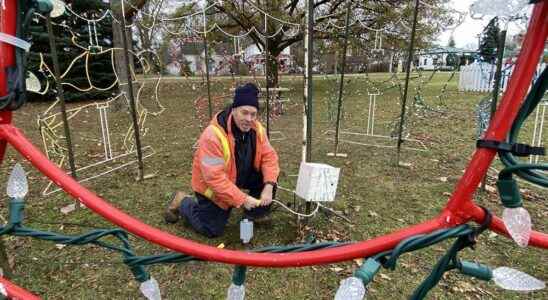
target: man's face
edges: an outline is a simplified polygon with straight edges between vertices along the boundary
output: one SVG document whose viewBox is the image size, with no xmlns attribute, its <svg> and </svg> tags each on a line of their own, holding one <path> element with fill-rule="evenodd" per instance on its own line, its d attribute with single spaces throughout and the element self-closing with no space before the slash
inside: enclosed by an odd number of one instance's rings
<svg viewBox="0 0 548 300">
<path fill-rule="evenodd" d="M 232 113 L 233 119 L 237 127 L 243 132 L 248 132 L 257 118 L 257 113 L 258 113 L 257 109 L 253 106 L 246 105 L 244 106 L 240 106 L 232 109 Z"/>
</svg>

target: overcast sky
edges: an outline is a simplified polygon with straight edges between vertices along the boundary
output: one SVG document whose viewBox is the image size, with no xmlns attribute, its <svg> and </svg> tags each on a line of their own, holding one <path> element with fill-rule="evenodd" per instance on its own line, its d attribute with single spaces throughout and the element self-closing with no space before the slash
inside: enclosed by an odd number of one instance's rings
<svg viewBox="0 0 548 300">
<path fill-rule="evenodd" d="M 467 16 L 463 24 L 454 31 L 454 36 L 456 47 L 463 48 L 477 49 L 478 41 L 478 34 L 480 34 L 489 21 L 493 16 L 484 17 L 483 20 L 476 20 L 469 17 L 469 6 L 477 0 L 451 0 L 451 7 L 462 12 L 468 12 Z M 508 28 L 508 35 L 512 35 L 518 33 L 520 30 L 525 29 L 524 25 L 521 25 L 511 22 Z M 448 44 L 448 41 L 452 31 L 446 31 L 439 36 L 438 43 L 444 46 Z"/>
</svg>

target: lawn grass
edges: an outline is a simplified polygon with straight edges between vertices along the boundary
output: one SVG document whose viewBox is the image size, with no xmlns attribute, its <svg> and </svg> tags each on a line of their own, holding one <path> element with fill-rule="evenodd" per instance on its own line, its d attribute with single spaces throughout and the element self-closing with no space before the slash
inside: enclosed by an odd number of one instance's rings
<svg viewBox="0 0 548 300">
<path fill-rule="evenodd" d="M 311 233 L 319 240 L 357 241 L 375 237 L 431 218 L 438 214 L 466 166 L 475 147 L 475 106 L 485 94 L 457 92 L 457 76 L 449 83 L 447 92 L 441 100 L 437 97 L 449 77 L 450 73 L 438 73 L 422 90 L 427 108 L 409 107 L 408 138 L 419 139 L 427 148 L 427 152 L 406 150 L 414 144 L 406 141 L 400 159 L 410 167 L 395 167 L 395 148 L 368 147 L 341 142 L 340 151 L 348 154 L 348 158 L 327 157 L 325 153 L 333 151 L 333 143 L 324 132 L 334 128 L 333 112 L 338 86 L 335 76 L 314 76 L 313 160 L 342 168 L 336 199 L 330 206 L 353 221 L 349 224 L 336 217 L 319 213 L 304 226 L 298 227 L 295 218 L 280 208 L 273 213 L 274 223 L 270 226 L 257 226 L 252 247 L 301 243 Z M 205 89 L 198 80 L 170 80 L 161 83 L 159 97 L 166 109 L 160 116 L 149 116 L 143 144 L 153 146 L 156 153 L 145 161 L 145 173 L 158 175 L 143 182 L 136 182 L 136 164 L 84 184 L 117 207 L 151 225 L 180 236 L 212 245 L 224 243 L 227 248 L 243 249 L 239 242 L 238 223 L 241 213 L 234 211 L 224 237 L 208 240 L 197 235 L 180 224 L 166 225 L 161 216 L 169 194 L 175 190 L 190 191 L 191 164 L 194 142 L 201 131 L 194 103 L 197 95 L 205 95 Z M 119 255 L 94 246 L 56 248 L 53 243 L 26 238 L 4 237 L 13 265 L 12 281 L 47 299 L 140 299 L 138 285 Z M 332 299 L 340 280 L 350 275 L 357 265 L 354 261 L 331 265 L 283 269 L 248 268 L 247 299 Z M 0 170 L 3 176 L 2 189 L 15 162 L 22 162 L 29 175 L 30 188 L 25 214 L 25 225 L 37 228 L 73 234 L 86 231 L 91 227 L 110 228 L 110 223 L 86 209 L 64 215 L 58 210 L 73 201 L 60 192 L 44 198 L 40 193 L 48 181 L 10 148 Z M 165 299 L 224 299 L 233 267 L 215 263 L 192 262 L 187 264 L 153 266 L 148 269 L 158 281 Z M 388 74 L 372 74 L 367 81 L 363 75 L 347 76 L 342 128 L 365 133 L 368 102 L 367 89 L 387 89 L 377 100 L 375 134 L 390 135 L 400 112 L 398 87 L 391 89 Z M 287 94 L 292 101 L 284 106 L 284 114 L 272 121 L 272 130 L 281 130 L 287 139 L 271 142 L 279 153 L 282 172 L 279 185 L 294 189 L 301 157 L 302 125 L 302 78 L 295 76 L 282 77 L 281 85 L 293 89 Z M 370 287 L 368 299 L 405 299 L 419 284 L 450 244 L 444 243 L 402 257 L 395 271 L 382 270 Z M 487 232 L 480 237 L 476 250 L 465 249 L 461 256 L 494 266 L 504 265 L 522 270 L 544 280 L 548 280 L 548 252 L 534 248 L 520 249 L 506 238 Z M 525 294 L 502 291 L 493 284 L 481 282 L 450 272 L 430 294 L 430 299 L 548 299 L 547 291 Z M 97 111 L 90 109 L 71 121 L 76 151 L 76 165 L 83 166 L 100 158 L 102 151 Z M 524 202 L 532 217 L 535 229 L 548 233 L 547 191 L 522 184 L 530 192 Z M 28 103 L 16 113 L 14 122 L 40 147 L 41 139 L 36 124 L 36 116 L 47 108 L 50 103 Z M 110 113 L 111 132 L 117 151 L 130 122 L 126 109 Z M 500 215 L 501 207 L 497 194 L 478 191 L 475 200 Z M 139 255 L 163 253 L 163 249 L 132 236 L 131 243 Z M 231 79 L 213 79 L 213 95 L 228 94 Z M 352 141 L 393 145 L 389 140 L 352 136 Z M 149 85 L 143 94 L 144 104 L 153 111 L 159 109 L 149 98 L 152 89 Z M 281 191 L 277 197 L 283 202 L 293 202 L 290 194 Z M 1 213 L 6 219 L 7 196 L 3 197 Z M 522 131 L 530 143 L 531 127 L 530 123 Z M 419 79 L 410 85 L 410 104 Z M 74 102 L 70 107 L 84 104 Z"/>
</svg>

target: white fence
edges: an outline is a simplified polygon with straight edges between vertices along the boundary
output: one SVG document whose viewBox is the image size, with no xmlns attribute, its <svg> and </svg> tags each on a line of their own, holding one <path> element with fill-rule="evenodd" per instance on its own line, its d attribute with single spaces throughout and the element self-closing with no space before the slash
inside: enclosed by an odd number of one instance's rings
<svg viewBox="0 0 548 300">
<path fill-rule="evenodd" d="M 462 91 L 485 92 L 489 92 L 493 89 L 496 67 L 495 65 L 483 62 L 476 62 L 461 68 L 459 76 L 459 90 Z M 509 79 L 514 67 L 513 65 L 504 65 L 502 69 L 501 91 L 505 91 Z M 537 66 L 536 73 L 534 77 L 536 80 L 536 78 L 544 68 L 546 64 L 542 63 Z"/>
</svg>

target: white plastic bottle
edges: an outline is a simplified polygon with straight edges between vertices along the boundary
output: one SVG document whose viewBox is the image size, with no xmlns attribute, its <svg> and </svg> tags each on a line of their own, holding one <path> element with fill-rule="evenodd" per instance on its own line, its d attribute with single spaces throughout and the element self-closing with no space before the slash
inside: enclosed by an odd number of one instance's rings
<svg viewBox="0 0 548 300">
<path fill-rule="evenodd" d="M 248 244 L 253 236 L 253 222 L 248 220 L 249 219 L 243 219 L 240 223 L 240 238 L 244 244 Z"/>
</svg>

